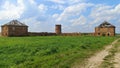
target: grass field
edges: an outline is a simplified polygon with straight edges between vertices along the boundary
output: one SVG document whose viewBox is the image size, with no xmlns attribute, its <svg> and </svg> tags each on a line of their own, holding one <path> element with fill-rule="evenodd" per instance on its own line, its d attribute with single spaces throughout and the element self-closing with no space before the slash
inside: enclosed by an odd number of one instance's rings
<svg viewBox="0 0 120 68">
<path fill-rule="evenodd" d="M 95 37 L 85 36 L 87 37 L 81 36 L 76 36 L 72 37 L 68 36 L 43 36 L 41 37 L 1 37 L 0 40 L 0 68 L 67 68 L 71 67 L 71 65 L 75 62 L 79 60 L 82 61 L 86 58 L 87 58 L 96 52 L 102 49 L 103 49 L 104 46 L 110 44 L 114 39 L 115 41 L 116 37 Z"/>
</svg>

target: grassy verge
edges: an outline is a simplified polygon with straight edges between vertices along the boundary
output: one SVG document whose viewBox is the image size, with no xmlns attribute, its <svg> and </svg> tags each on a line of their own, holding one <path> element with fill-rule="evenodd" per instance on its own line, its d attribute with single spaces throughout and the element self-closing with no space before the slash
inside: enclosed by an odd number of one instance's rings
<svg viewBox="0 0 120 68">
<path fill-rule="evenodd" d="M 79 61 L 82 61 L 90 56 L 96 52 L 102 49 L 103 49 L 104 46 L 109 44 L 117 38 L 115 37 L 101 37 L 85 36 L 87 37 L 81 36 L 73 36 L 75 37 L 67 36 L 47 36 L 43 37 L 10 37 L 6 38 L 2 37 L 0 39 L 0 67 L 3 68 L 70 68 L 72 64 L 78 60 L 79 58 Z"/>
<path fill-rule="evenodd" d="M 114 63 L 115 65 L 114 58 L 115 54 L 119 52 L 120 52 L 119 48 L 120 50 L 120 45 L 119 47 L 120 43 L 120 40 L 118 40 L 118 41 L 114 46 L 113 44 L 113 48 L 109 51 L 109 55 L 108 55 L 104 58 L 104 62 L 101 64 L 100 68 L 114 68 Z"/>
</svg>

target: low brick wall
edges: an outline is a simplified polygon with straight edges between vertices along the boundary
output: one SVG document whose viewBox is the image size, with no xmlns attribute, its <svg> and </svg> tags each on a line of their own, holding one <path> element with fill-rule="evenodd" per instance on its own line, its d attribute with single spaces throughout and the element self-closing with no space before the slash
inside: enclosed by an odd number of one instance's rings
<svg viewBox="0 0 120 68">
<path fill-rule="evenodd" d="M 31 36 L 55 36 L 57 34 L 55 33 L 42 32 L 29 32 L 28 35 Z"/>
<path fill-rule="evenodd" d="M 93 33 L 65 33 L 59 34 L 46 32 L 28 32 L 28 35 L 31 36 L 95 36 L 95 34 Z"/>
<path fill-rule="evenodd" d="M 81 36 L 81 33 L 62 33 L 61 36 Z"/>
<path fill-rule="evenodd" d="M 81 33 L 81 36 L 95 36 L 95 33 Z"/>
</svg>

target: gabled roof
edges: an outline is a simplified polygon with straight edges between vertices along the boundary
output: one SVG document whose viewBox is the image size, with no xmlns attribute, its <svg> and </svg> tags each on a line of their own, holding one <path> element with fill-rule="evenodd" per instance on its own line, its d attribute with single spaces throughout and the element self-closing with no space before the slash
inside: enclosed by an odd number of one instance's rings
<svg viewBox="0 0 120 68">
<path fill-rule="evenodd" d="M 28 26 L 22 23 L 17 20 L 13 20 L 1 26 Z"/>
<path fill-rule="evenodd" d="M 106 21 L 105 21 L 98 26 L 99 28 L 106 27 L 114 27 L 115 29 L 115 26 L 111 24 Z"/>
</svg>

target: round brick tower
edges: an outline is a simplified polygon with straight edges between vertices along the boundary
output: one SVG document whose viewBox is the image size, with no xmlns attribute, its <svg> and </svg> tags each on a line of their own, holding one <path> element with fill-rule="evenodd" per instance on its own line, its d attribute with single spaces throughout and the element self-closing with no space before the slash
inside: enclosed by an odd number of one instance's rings
<svg viewBox="0 0 120 68">
<path fill-rule="evenodd" d="M 58 24 L 56 25 L 55 26 L 55 33 L 57 34 L 61 34 L 61 26 L 62 25 Z"/>
</svg>

